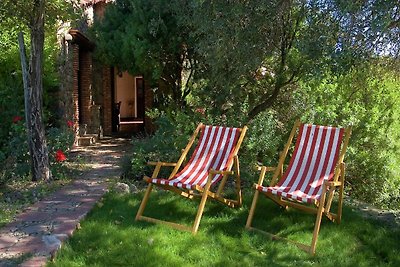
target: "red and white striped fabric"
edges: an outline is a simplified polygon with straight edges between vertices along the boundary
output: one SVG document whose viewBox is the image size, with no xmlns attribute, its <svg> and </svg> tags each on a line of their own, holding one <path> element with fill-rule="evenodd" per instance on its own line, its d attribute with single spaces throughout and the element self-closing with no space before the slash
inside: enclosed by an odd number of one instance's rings
<svg viewBox="0 0 400 267">
<path fill-rule="evenodd" d="M 293 155 L 286 170 L 283 175 L 282 179 L 273 187 L 266 187 L 257 185 L 256 189 L 260 191 L 267 192 L 287 198 L 296 200 L 307 203 L 312 203 L 321 197 L 323 180 L 332 180 L 334 174 L 334 170 L 337 163 L 344 133 L 344 129 L 340 128 L 301 124 Z"/>
<path fill-rule="evenodd" d="M 237 144 L 238 139 L 240 135 L 240 128 L 233 128 L 213 126 L 203 126 L 201 134 L 194 152 L 187 165 L 171 179 L 152 179 L 151 183 L 166 185 L 182 188 L 193 189 L 196 184 L 204 188 L 208 178 L 208 172 L 210 169 L 219 170 L 230 170 L 233 162 L 233 153 Z M 222 175 L 218 174 L 213 177 L 212 185 L 218 182 L 222 177 Z"/>
</svg>

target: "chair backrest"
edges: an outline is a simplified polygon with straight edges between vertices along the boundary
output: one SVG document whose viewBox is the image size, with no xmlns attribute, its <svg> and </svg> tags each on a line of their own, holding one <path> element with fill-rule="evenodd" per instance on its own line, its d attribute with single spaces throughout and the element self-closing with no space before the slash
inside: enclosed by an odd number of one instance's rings
<svg viewBox="0 0 400 267">
<path fill-rule="evenodd" d="M 335 168 L 338 162 L 340 152 L 345 129 L 339 128 L 322 126 L 305 124 L 301 124 L 299 128 L 299 132 L 293 154 L 291 158 L 288 166 L 279 182 L 276 185 L 277 188 L 286 188 L 287 196 L 302 201 L 308 202 L 312 199 L 319 199 L 322 192 L 322 185 L 324 180 L 332 180 Z"/>
<path fill-rule="evenodd" d="M 176 183 L 188 186 L 189 185 L 196 185 L 205 186 L 208 176 L 208 172 L 210 169 L 219 170 L 230 170 L 233 163 L 233 158 L 237 152 L 240 145 L 238 141 L 242 130 L 241 128 L 234 128 L 215 126 L 202 126 L 201 133 L 196 147 L 190 159 L 184 168 L 173 177 L 169 182 Z M 213 177 L 212 185 L 222 179 L 222 175 L 218 174 Z"/>
</svg>

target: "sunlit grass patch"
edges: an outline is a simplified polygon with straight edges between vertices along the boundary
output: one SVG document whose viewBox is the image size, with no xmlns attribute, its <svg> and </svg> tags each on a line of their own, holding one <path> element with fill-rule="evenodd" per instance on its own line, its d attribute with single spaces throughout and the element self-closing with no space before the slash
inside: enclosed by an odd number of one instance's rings
<svg viewBox="0 0 400 267">
<path fill-rule="evenodd" d="M 267 237 L 259 233 L 246 231 L 244 227 L 247 217 L 252 194 L 245 194 L 245 205 L 238 209 L 232 209 L 211 201 L 207 203 L 199 231 L 196 235 L 172 229 L 163 225 L 133 221 L 143 195 L 143 193 L 123 196 L 109 193 L 104 198 L 81 224 L 82 228 L 67 242 L 58 254 L 54 263 L 49 263 L 49 266 L 294 266 L 400 266 L 399 250 L 400 230 L 388 227 L 373 221 L 367 221 L 349 208 L 345 208 L 343 220 L 340 226 L 323 219 L 315 257 L 310 256 L 293 245 L 282 241 L 272 241 Z M 254 218 L 254 226 L 270 232 L 279 234 L 303 243 L 311 242 L 314 216 L 293 210 L 285 211 L 266 199 L 261 199 Z M 164 191 L 152 192 L 144 215 L 187 225 L 192 223 L 196 214 L 198 201 L 189 201 Z"/>
</svg>

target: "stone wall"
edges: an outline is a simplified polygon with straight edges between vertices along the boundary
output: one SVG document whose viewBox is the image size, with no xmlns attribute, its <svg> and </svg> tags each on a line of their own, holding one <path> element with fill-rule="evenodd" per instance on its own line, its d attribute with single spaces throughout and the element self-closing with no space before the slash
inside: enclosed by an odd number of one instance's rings
<svg viewBox="0 0 400 267">
<path fill-rule="evenodd" d="M 79 52 L 79 74 L 80 78 L 79 83 L 80 111 L 79 109 L 80 115 L 80 120 L 79 122 L 81 126 L 83 125 L 90 126 L 91 120 L 91 107 L 93 103 L 92 94 L 93 94 L 92 89 L 92 53 L 88 51 L 81 50 Z"/>
</svg>

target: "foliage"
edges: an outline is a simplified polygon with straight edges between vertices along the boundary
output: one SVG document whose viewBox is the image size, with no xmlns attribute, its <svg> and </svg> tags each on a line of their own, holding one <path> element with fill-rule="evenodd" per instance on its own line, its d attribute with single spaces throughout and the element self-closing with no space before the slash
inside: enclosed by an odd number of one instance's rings
<svg viewBox="0 0 400 267">
<path fill-rule="evenodd" d="M 24 108 L 22 78 L 17 37 L 18 32 L 23 32 L 25 35 L 34 29 L 34 18 L 32 10 L 35 10 L 37 1 L 7 1 L 3 1 L 0 10 L 0 29 L 3 33 L 0 37 L 0 49 L 2 53 L 0 57 L 0 64 L 3 66 L 0 71 L 0 111 L 1 115 L 0 142 L 1 156 L 9 160 L 12 156 L 9 148 L 11 143 L 18 139 L 24 140 L 28 138 L 20 133 L 16 133 L 9 134 L 8 130 L 11 125 L 11 117 L 17 115 L 22 115 Z M 44 114 L 46 117 L 44 123 L 51 122 L 53 125 L 57 118 L 49 111 L 51 106 L 58 102 L 50 99 L 50 95 L 56 91 L 58 86 L 57 62 L 58 48 L 56 44 L 56 32 L 58 25 L 59 19 L 66 19 L 72 12 L 64 12 L 67 10 L 71 11 L 72 5 L 69 1 L 53 0 L 51 1 L 46 1 L 46 19 L 45 30 L 46 38 L 43 46 L 45 62 L 43 66 L 43 83 L 44 91 L 40 93 L 40 102 L 43 100 L 45 104 L 45 110 L 39 112 L 36 118 Z M 28 154 L 18 151 L 14 151 L 19 155 Z M 27 146 L 20 146 L 19 149 L 27 149 Z M 46 152 L 41 158 L 48 157 Z M 41 122 L 35 124 L 38 125 L 43 123 Z"/>
<path fill-rule="evenodd" d="M 353 210 L 345 206 L 343 219 L 340 225 L 323 220 L 320 232 L 316 255 L 310 256 L 292 244 L 281 241 L 274 241 L 257 232 L 248 232 L 244 228 L 252 195 L 248 191 L 244 196 L 244 208 L 233 209 L 211 201 L 206 205 L 199 231 L 196 235 L 172 229 L 167 226 L 145 222 L 132 222 L 132 215 L 137 212 L 143 193 L 126 195 L 107 194 L 81 224 L 81 229 L 74 234 L 57 254 L 54 262 L 50 262 L 48 266 L 227 266 L 291 266 L 295 264 L 302 266 L 394 266 L 400 265 L 400 259 L 398 254 L 400 233 L 397 227 L 390 228 L 380 221 L 374 221 L 363 218 Z M 315 216 L 298 212 L 294 210 L 284 211 L 271 201 L 260 198 L 253 225 L 264 230 L 280 234 L 300 242 L 311 242 L 312 233 Z M 194 220 L 199 200 L 189 201 L 166 191 L 157 191 L 152 193 L 144 215 L 188 225 Z"/>
<path fill-rule="evenodd" d="M 347 51 L 348 60 L 354 53 L 365 56 L 368 54 L 374 54 L 390 56 L 394 58 L 398 58 L 400 51 L 400 47 L 398 42 L 400 35 L 400 24 L 399 3 L 395 1 L 373 0 L 375 1 L 353 1 L 349 2 L 338 0 L 333 1 L 324 1 L 325 10 L 338 20 L 342 29 L 341 45 L 338 49 Z M 321 1 L 314 1 L 317 3 Z"/>
<path fill-rule="evenodd" d="M 330 124 L 346 126 L 352 124 L 353 130 L 350 145 L 346 158 L 347 166 L 347 190 L 356 197 L 372 203 L 397 208 L 400 204 L 400 186 L 399 165 L 400 161 L 399 152 L 400 145 L 399 141 L 400 125 L 398 119 L 400 100 L 398 89 L 399 80 L 396 72 L 390 72 L 384 65 L 385 61 L 375 61 L 375 64 L 364 65 L 354 69 L 346 75 L 328 77 L 324 80 L 306 84 L 298 92 L 305 104 L 303 116 L 303 120 L 323 124 Z"/>
<path fill-rule="evenodd" d="M 247 123 L 261 112 L 284 105 L 289 105 L 287 98 L 297 87 L 299 80 L 317 75 L 322 76 L 330 70 L 341 73 L 345 73 L 359 62 L 364 62 L 378 53 L 397 52 L 398 16 L 395 2 L 370 1 L 353 4 L 340 1 L 200 1 L 169 1 L 168 6 L 164 6 L 164 1 L 143 1 L 119 0 L 107 10 L 105 17 L 95 31 L 99 45 L 98 53 L 102 60 L 129 70 L 133 73 L 143 73 L 155 81 L 159 80 L 160 90 L 173 105 L 181 106 L 181 102 L 189 100 L 192 95 L 217 113 L 226 103 L 231 105 L 232 114 L 245 111 L 243 122 Z M 185 91 L 177 95 L 178 90 L 169 91 L 162 88 L 165 81 L 171 78 L 178 88 Z M 247 111 L 236 104 L 247 100 Z M 178 69 L 169 64 L 180 58 Z M 187 81 L 186 86 L 181 85 L 183 81 Z M 186 71 L 188 75 L 181 75 Z"/>
<path fill-rule="evenodd" d="M 72 128 L 53 128 L 55 127 L 47 129 L 47 139 L 49 151 L 50 165 L 53 176 L 53 179 L 64 179 L 66 174 L 66 170 L 64 166 L 64 160 L 60 160 L 56 157 L 58 152 L 60 154 L 59 150 L 65 158 L 64 153 L 68 154 L 68 152 L 72 146 L 74 141 L 74 134 Z"/>
<path fill-rule="evenodd" d="M 3 0 L 0 9 L 0 20 L 3 25 L 12 26 L 22 29 L 27 26 L 31 24 L 33 20 L 33 15 L 32 11 L 35 5 L 37 5 L 37 1 L 25 1 Z M 45 3 L 45 24 L 46 30 L 52 29 L 60 21 L 66 21 L 71 18 L 75 18 L 74 14 L 78 11 L 76 10 L 78 6 L 77 0 L 46 0 Z"/>
<path fill-rule="evenodd" d="M 183 1 L 170 1 L 158 0 L 154 1 L 140 0 L 118 0 L 106 10 L 104 19 L 98 20 L 94 27 L 94 34 L 97 46 L 96 52 L 98 57 L 104 62 L 135 74 L 144 74 L 152 84 L 160 80 L 160 88 L 156 93 L 165 94 L 172 98 L 172 104 L 182 106 L 186 97 L 189 93 L 189 89 L 182 76 L 187 63 L 193 64 L 192 53 L 190 49 L 189 30 L 185 27 L 177 23 L 177 18 L 176 14 L 178 9 L 186 10 L 190 16 L 190 6 Z M 160 97 L 161 104 L 168 104 L 168 98 Z"/>
<path fill-rule="evenodd" d="M 17 122 L 12 124 L 11 125 L 8 138 L 8 143 L 4 146 L 0 155 L 2 160 L 5 164 L 0 167 L 1 176 L 0 179 L 0 185 L 5 183 L 10 180 L 19 179 L 23 179 L 29 176 L 30 170 L 30 160 L 28 152 L 27 141 L 26 128 L 21 120 Z"/>
<path fill-rule="evenodd" d="M 197 125 L 201 122 L 205 124 L 216 125 L 228 125 L 231 127 L 240 123 L 234 122 L 234 119 L 228 121 L 222 115 L 222 118 L 208 114 L 202 109 L 196 109 L 193 111 L 187 111 L 151 112 L 149 115 L 155 118 L 157 129 L 154 134 L 144 138 L 132 139 L 134 149 L 131 156 L 131 167 L 130 174 L 126 174 L 126 179 L 138 179 L 145 174 L 150 176 L 155 167 L 145 165 L 149 161 L 153 161 L 176 162 L 181 154 L 181 152 L 186 146 Z M 278 157 L 279 148 L 287 135 L 288 129 L 282 128 L 278 120 L 276 115 L 271 112 L 266 112 L 260 114 L 248 125 L 249 129 L 239 153 L 239 158 L 241 166 L 242 180 L 248 184 L 252 183 L 254 178 L 257 174 L 254 169 L 255 165 L 260 163 L 272 165 L 276 165 Z M 171 170 L 162 167 L 160 175 L 169 176 Z M 191 148 L 193 150 L 197 143 Z M 190 157 L 191 153 L 187 156 Z"/>
<path fill-rule="evenodd" d="M 138 139 L 133 139 L 134 152 L 131 159 L 132 169 L 132 173 L 138 178 L 144 174 L 151 175 L 152 168 L 147 167 L 146 163 L 149 161 L 153 161 L 176 162 L 179 158 L 182 149 L 184 149 L 190 137 L 193 133 L 197 126 L 201 121 L 201 115 L 192 113 L 191 115 L 180 111 L 171 111 L 167 112 L 161 111 L 153 111 L 150 115 L 154 119 L 158 129 L 153 135 Z"/>
<path fill-rule="evenodd" d="M 205 110 L 206 117 L 200 119 L 205 123 L 241 127 L 247 124 L 250 129 L 240 152 L 244 180 L 254 181 L 256 174 L 250 169 L 257 161 L 274 165 L 294 120 L 299 117 L 306 122 L 344 126 L 352 124 L 354 129 L 348 153 L 346 157 L 348 179 L 347 190 L 354 196 L 373 203 L 394 208 L 398 207 L 400 194 L 399 187 L 399 128 L 398 117 L 399 95 L 397 91 L 399 80 L 395 78 L 399 63 L 393 56 L 398 52 L 395 35 L 399 33 L 396 4 L 379 1 L 348 3 L 341 1 L 285 1 L 281 2 L 267 1 L 189 1 L 190 10 L 176 8 L 179 1 L 173 1 L 169 10 L 175 9 L 174 27 L 191 29 L 187 44 L 195 54 L 196 64 L 189 65 L 193 70 L 190 94 L 186 97 L 187 105 L 181 112 L 187 115 L 184 120 L 176 119 L 177 114 L 167 111 L 174 108 L 162 108 L 172 116 L 163 117 L 170 123 L 159 123 L 155 136 L 140 140 L 132 160 L 135 172 L 140 175 L 143 171 L 144 158 L 151 160 L 171 160 L 176 158 L 187 139 L 182 137 L 177 129 L 196 119 L 191 111 L 199 107 Z M 121 40 L 126 34 L 119 32 Z"/>
<path fill-rule="evenodd" d="M 26 129 L 22 120 L 12 124 L 10 130 L 7 144 L 3 148 L 0 154 L 0 158 L 5 164 L 0 167 L 0 171 L 1 175 L 0 180 L 0 186 L 11 180 L 23 180 L 30 175 L 30 157 L 28 151 Z M 71 129 L 49 128 L 46 136 L 48 141 L 49 153 L 54 179 L 60 179 L 64 177 L 66 170 L 63 166 L 63 162 L 58 162 L 55 157 L 58 150 L 63 150 L 66 154 L 72 146 L 74 139 L 74 135 Z"/>
</svg>

